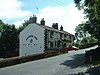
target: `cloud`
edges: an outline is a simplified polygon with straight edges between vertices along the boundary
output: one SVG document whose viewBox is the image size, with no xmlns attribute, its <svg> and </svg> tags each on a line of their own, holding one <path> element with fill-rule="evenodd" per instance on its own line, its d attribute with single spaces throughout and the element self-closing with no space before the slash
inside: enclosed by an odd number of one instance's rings
<svg viewBox="0 0 100 75">
<path fill-rule="evenodd" d="M 22 26 L 22 23 L 26 22 L 24 21 L 29 19 L 29 16 L 26 17 L 22 19 L 19 19 L 17 20 L 13 23 L 16 27 L 17 28 L 21 26 Z"/>
<path fill-rule="evenodd" d="M 9 20 L 22 18 L 28 16 L 31 12 L 27 10 L 22 10 L 21 7 L 25 4 L 18 0 L 0 0 L 0 18 L 5 20 Z"/>
<path fill-rule="evenodd" d="M 76 32 L 74 31 L 76 26 L 83 21 L 84 21 L 84 18 L 83 11 L 78 11 L 77 7 L 76 9 L 74 3 L 71 3 L 71 4 L 64 6 L 48 6 L 42 9 L 38 10 L 38 14 L 36 14 L 38 19 L 38 23 L 40 22 L 41 18 L 44 18 L 46 22 L 46 25 L 51 26 L 52 26 L 52 23 L 58 23 L 60 28 L 61 24 L 64 28 L 64 30 L 69 32 L 73 34 Z M 11 1 L 7 0 L 0 0 L 0 18 L 5 20 L 4 21 L 4 22 L 7 21 L 5 22 L 10 21 L 14 21 L 10 23 L 12 23 L 16 25 L 16 27 L 18 27 L 25 21 L 23 20 L 27 20 L 29 17 L 30 16 L 32 15 L 32 12 L 28 10 L 24 10 L 20 9 L 24 6 L 25 6 L 25 3 L 22 2 L 18 0 L 9 0 Z"/>
<path fill-rule="evenodd" d="M 22 18 L 22 20 L 18 20 L 13 23 L 16 27 L 17 28 L 23 25 L 21 24 L 25 22 L 24 21 Z"/>
<path fill-rule="evenodd" d="M 76 32 L 74 31 L 76 26 L 81 23 L 82 23 L 83 20 L 84 22 L 84 18 L 83 11 L 79 11 L 75 6 L 73 3 L 65 6 L 56 6 L 52 7 L 54 6 L 49 6 L 41 10 L 40 11 L 38 15 L 38 23 L 42 17 L 43 18 L 44 18 L 46 22 L 46 25 L 52 26 L 52 23 L 56 23 L 56 21 L 59 25 L 59 26 L 63 25 L 65 31 L 67 31 L 73 34 Z"/>
</svg>

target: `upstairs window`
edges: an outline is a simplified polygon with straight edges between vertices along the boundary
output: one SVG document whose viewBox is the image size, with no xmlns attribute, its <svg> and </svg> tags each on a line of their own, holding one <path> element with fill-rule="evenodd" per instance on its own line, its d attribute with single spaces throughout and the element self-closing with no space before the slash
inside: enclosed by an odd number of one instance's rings
<svg viewBox="0 0 100 75">
<path fill-rule="evenodd" d="M 64 37 L 66 37 L 66 34 L 64 34 Z"/>
<path fill-rule="evenodd" d="M 54 36 L 54 32 L 52 30 L 50 33 L 50 38 L 53 38 Z"/>
<path fill-rule="evenodd" d="M 62 38 L 63 34 L 61 32 L 60 34 L 60 38 Z"/>
</svg>

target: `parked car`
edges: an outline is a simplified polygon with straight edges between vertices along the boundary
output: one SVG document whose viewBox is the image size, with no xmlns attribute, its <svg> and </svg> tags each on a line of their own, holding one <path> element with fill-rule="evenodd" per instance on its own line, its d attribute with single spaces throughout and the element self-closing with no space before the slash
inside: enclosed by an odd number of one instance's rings
<svg viewBox="0 0 100 75">
<path fill-rule="evenodd" d="M 74 46 L 70 46 L 72 47 L 65 48 L 70 51 L 75 50 L 79 50 L 79 48 Z"/>
</svg>

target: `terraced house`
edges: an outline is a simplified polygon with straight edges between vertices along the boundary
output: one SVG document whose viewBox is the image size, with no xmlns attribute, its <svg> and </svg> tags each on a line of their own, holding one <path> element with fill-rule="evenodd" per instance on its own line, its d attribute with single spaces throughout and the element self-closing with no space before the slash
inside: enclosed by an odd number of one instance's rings
<svg viewBox="0 0 100 75">
<path fill-rule="evenodd" d="M 48 50 L 51 51 L 49 50 L 54 50 L 63 48 L 68 47 L 72 45 L 74 40 L 74 35 L 71 34 L 63 30 L 63 26 L 61 25 L 60 29 L 58 29 L 58 23 L 54 23 L 53 22 L 52 27 L 46 26 L 45 23 L 44 19 L 41 19 L 40 23 L 41 24 L 37 23 L 36 24 L 37 18 L 38 17 L 34 16 L 30 18 L 29 21 L 30 24 L 23 30 L 20 32 L 20 56 L 30 55 L 32 54 L 43 53 Z"/>
</svg>

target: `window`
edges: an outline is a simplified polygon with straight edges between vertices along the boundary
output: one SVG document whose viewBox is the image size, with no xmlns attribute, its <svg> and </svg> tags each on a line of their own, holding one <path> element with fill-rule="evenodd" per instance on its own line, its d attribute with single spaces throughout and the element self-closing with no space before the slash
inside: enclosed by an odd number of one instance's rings
<svg viewBox="0 0 100 75">
<path fill-rule="evenodd" d="M 63 35 L 61 34 L 63 33 L 60 33 L 60 37 L 61 39 Z"/>
<path fill-rule="evenodd" d="M 64 37 L 66 37 L 66 34 L 64 34 Z"/>
<path fill-rule="evenodd" d="M 50 42 L 50 47 L 53 47 L 53 42 Z"/>
<path fill-rule="evenodd" d="M 56 43 L 57 43 L 55 40 L 55 46 L 56 48 Z"/>
<path fill-rule="evenodd" d="M 66 43 L 64 43 L 64 47 L 66 47 Z"/>
<path fill-rule="evenodd" d="M 70 40 L 71 39 L 71 35 L 69 35 Z"/>
<path fill-rule="evenodd" d="M 57 47 L 60 47 L 60 39 L 57 43 Z"/>
<path fill-rule="evenodd" d="M 54 32 L 52 30 L 50 33 L 50 38 L 53 38 L 54 34 Z"/>
</svg>

